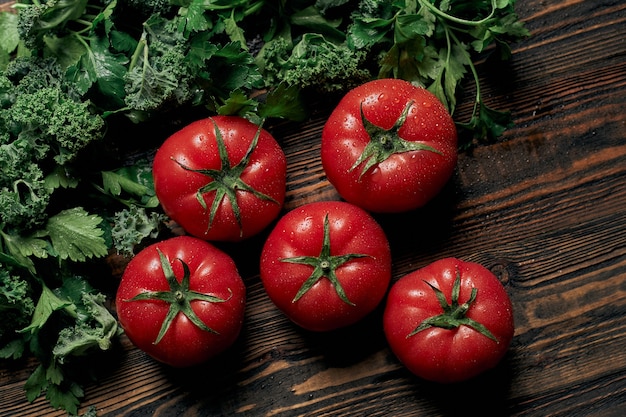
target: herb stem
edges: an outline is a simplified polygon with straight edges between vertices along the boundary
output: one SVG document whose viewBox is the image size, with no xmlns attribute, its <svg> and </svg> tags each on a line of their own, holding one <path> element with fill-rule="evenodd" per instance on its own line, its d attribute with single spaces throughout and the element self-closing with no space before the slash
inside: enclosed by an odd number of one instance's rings
<svg viewBox="0 0 626 417">
<path fill-rule="evenodd" d="M 141 36 L 140 40 L 139 40 L 136 48 L 131 58 L 128 69 L 128 72 L 132 71 L 136 66 L 139 60 L 143 55 L 147 53 L 147 44 L 146 33 L 144 32 Z"/>
<path fill-rule="evenodd" d="M 481 95 L 480 82 L 479 78 L 478 73 L 470 55 L 456 36 L 446 25 L 446 36 L 450 36 L 456 44 L 460 46 L 460 48 L 465 57 L 467 65 L 471 71 L 475 86 L 476 92 L 475 96 L 475 100 L 472 112 L 472 118 L 476 115 L 478 111 L 478 107 L 481 101 Z"/>
<path fill-rule="evenodd" d="M 264 5 L 265 1 L 261 0 L 260 0 L 248 6 L 244 11 L 244 16 L 249 16 L 256 13 L 262 9 Z"/>
<path fill-rule="evenodd" d="M 497 8 L 496 0 L 491 0 L 491 11 L 489 15 L 482 19 L 478 20 L 469 20 L 456 17 L 445 12 L 440 9 L 433 4 L 426 0 L 418 0 L 419 4 L 428 9 L 433 13 L 438 16 L 449 21 L 463 25 L 472 26 L 478 26 L 482 24 L 486 23 L 495 15 Z"/>
</svg>

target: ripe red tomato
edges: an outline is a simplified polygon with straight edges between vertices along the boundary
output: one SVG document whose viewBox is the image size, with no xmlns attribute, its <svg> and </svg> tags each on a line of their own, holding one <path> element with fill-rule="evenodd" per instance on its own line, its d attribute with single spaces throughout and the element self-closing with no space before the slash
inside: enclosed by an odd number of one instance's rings
<svg viewBox="0 0 626 417">
<path fill-rule="evenodd" d="M 341 100 L 328 119 L 322 131 L 321 158 L 327 178 L 345 200 L 373 212 L 403 212 L 423 206 L 439 192 L 451 177 L 457 162 L 457 133 L 453 119 L 439 100 L 430 92 L 399 79 L 381 79 L 366 83 L 353 89 Z"/>
<path fill-rule="evenodd" d="M 366 211 L 348 203 L 336 201 L 326 201 L 306 204 L 289 212 L 281 218 L 270 234 L 262 250 L 260 266 L 260 276 L 269 298 L 294 322 L 305 329 L 315 331 L 328 331 L 353 324 L 367 315 L 381 302 L 391 280 L 391 256 L 389 244 L 384 231 Z"/>
<path fill-rule="evenodd" d="M 156 194 L 166 214 L 190 234 L 206 240 L 223 241 L 239 241 L 258 233 L 276 218 L 282 209 L 286 188 L 286 158 L 280 146 L 267 131 L 243 118 L 235 116 L 216 116 L 194 122 L 175 133 L 164 142 L 155 155 L 153 166 L 154 183 Z"/>
<path fill-rule="evenodd" d="M 232 345 L 239 335 L 243 323 L 246 299 L 246 289 L 233 261 L 228 255 L 206 241 L 188 236 L 179 236 L 156 243 L 144 249 L 131 260 L 124 271 L 116 296 L 116 305 L 119 321 L 132 343 L 157 360 L 175 367 L 186 367 L 204 362 Z"/>
<path fill-rule="evenodd" d="M 508 349 L 514 333 L 513 309 L 509 296 L 496 276 L 480 264 L 447 258 L 435 262 L 400 279 L 391 287 L 383 316 L 384 332 L 392 350 L 401 362 L 414 374 L 428 380 L 447 383 L 467 380 L 495 366 L 502 358 Z"/>
</svg>

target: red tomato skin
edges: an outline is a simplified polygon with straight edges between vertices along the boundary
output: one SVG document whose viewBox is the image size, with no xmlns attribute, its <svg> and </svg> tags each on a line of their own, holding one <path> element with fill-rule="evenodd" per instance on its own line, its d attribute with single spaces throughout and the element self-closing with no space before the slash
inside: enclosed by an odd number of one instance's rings
<svg viewBox="0 0 626 417">
<path fill-rule="evenodd" d="M 144 249 L 131 260 L 124 271 L 116 296 L 116 307 L 120 323 L 131 342 L 156 360 L 174 367 L 187 367 L 202 363 L 224 351 L 235 342 L 241 330 L 244 320 L 246 300 L 246 289 L 233 261 L 228 255 L 204 240 L 188 236 L 179 236 L 152 245 Z M 227 301 L 218 303 L 211 303 L 197 300 L 191 302 L 192 308 L 204 323 L 220 334 L 214 334 L 199 328 L 180 312 L 174 320 L 165 335 L 158 344 L 154 344 L 169 308 L 169 304 L 158 300 L 128 301 L 140 293 L 147 291 L 168 291 L 169 287 L 163 272 L 158 253 L 157 247 L 168 259 L 179 282 L 183 275 L 182 264 L 176 259 L 182 259 L 190 268 L 190 289 L 202 293 L 216 296 Z"/>
<path fill-rule="evenodd" d="M 307 330 L 321 332 L 334 330 L 356 323 L 376 308 L 384 297 L 391 279 L 391 255 L 388 240 L 382 228 L 367 212 L 351 204 L 338 201 L 325 201 L 305 204 L 289 212 L 280 219 L 268 237 L 262 250 L 260 276 L 268 296 L 281 311 L 296 324 Z M 340 299 L 330 281 L 323 277 L 298 301 L 292 302 L 300 287 L 313 271 L 313 266 L 282 262 L 281 259 L 302 256 L 319 256 L 322 247 L 324 218 L 328 213 L 329 219 L 331 256 L 353 253 L 368 254 L 368 257 L 353 259 L 337 268 L 336 272 L 349 300 L 356 305 L 351 306 Z"/>
<path fill-rule="evenodd" d="M 398 358 L 412 373 L 424 379 L 441 383 L 452 383 L 470 379 L 497 365 L 507 352 L 514 334 L 513 306 L 505 289 L 495 275 L 481 265 L 452 258 L 444 258 L 401 278 L 390 288 L 383 317 L 384 332 L 391 349 Z M 452 330 L 432 327 L 406 338 L 424 319 L 438 315 L 443 312 L 434 292 L 424 281 L 431 283 L 443 292 L 449 303 L 457 269 L 462 279 L 458 304 L 464 304 L 469 298 L 472 288 L 478 288 L 476 299 L 468 311 L 467 316 L 484 325 L 498 339 L 497 343 L 473 329 L 464 325 Z"/>
<path fill-rule="evenodd" d="M 458 152 L 457 132 L 454 121 L 442 103 L 430 92 L 399 79 L 381 79 L 368 82 L 348 92 L 339 103 L 329 117 L 322 131 L 321 156 L 323 167 L 328 179 L 343 199 L 372 212 L 391 213 L 409 211 L 423 206 L 441 191 L 452 175 L 457 164 Z M 394 125 L 407 105 L 410 101 L 414 101 L 404 125 L 399 129 L 399 136 L 407 141 L 423 143 L 437 149 L 441 154 L 426 150 L 397 153 L 370 169 L 361 177 L 363 163 L 354 169 L 349 170 L 363 152 L 370 139 L 361 121 L 360 106 L 367 120 L 378 126 L 387 129 Z"/>
<path fill-rule="evenodd" d="M 222 165 L 219 155 L 213 121 L 217 124 L 223 137 L 230 161 L 233 166 L 240 162 L 245 155 L 259 127 L 240 116 L 215 116 L 195 121 L 169 137 L 157 151 L 153 164 L 154 185 L 157 196 L 165 213 L 182 227 L 189 234 L 209 241 L 240 241 L 257 234 L 278 217 L 284 203 L 286 188 L 286 160 L 283 150 L 270 133 L 263 129 L 249 164 L 241 176 L 244 182 L 259 192 L 271 197 L 276 201 L 261 199 L 249 192 L 240 190 L 236 194 L 241 213 L 243 235 L 233 212 L 231 203 L 227 197 L 222 201 L 212 224 L 209 229 L 209 211 L 215 195 L 214 191 L 203 195 L 208 209 L 204 209 L 199 203 L 196 196 L 197 191 L 212 180 L 203 174 L 191 172 L 181 167 L 179 162 L 193 169 L 220 169 Z"/>
</svg>

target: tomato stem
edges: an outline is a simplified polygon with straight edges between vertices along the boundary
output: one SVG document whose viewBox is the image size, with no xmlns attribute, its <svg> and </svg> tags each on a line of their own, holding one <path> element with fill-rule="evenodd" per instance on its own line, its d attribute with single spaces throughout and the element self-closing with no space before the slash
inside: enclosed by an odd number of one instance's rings
<svg viewBox="0 0 626 417">
<path fill-rule="evenodd" d="M 498 339 L 482 324 L 466 316 L 466 315 L 477 296 L 478 289 L 473 287 L 469 298 L 464 304 L 459 304 L 460 282 L 460 272 L 457 270 L 456 278 L 453 284 L 451 299 L 451 303 L 448 303 L 445 296 L 442 291 L 427 281 L 423 281 L 432 288 L 435 293 L 439 303 L 443 310 L 443 313 L 426 319 L 419 324 L 412 332 L 407 335 L 408 338 L 422 331 L 431 327 L 437 327 L 445 329 L 452 330 L 464 325 L 473 329 L 499 344 Z"/>
<path fill-rule="evenodd" d="M 227 197 L 240 229 L 240 236 L 243 236 L 243 229 L 241 219 L 240 209 L 237 198 L 237 192 L 242 191 L 251 193 L 259 199 L 278 203 L 274 198 L 258 191 L 245 183 L 241 177 L 244 171 L 250 163 L 251 156 L 257 146 L 260 135 L 262 131 L 262 125 L 259 126 L 253 139 L 245 155 L 236 165 L 232 165 L 220 130 L 214 120 L 210 118 L 214 126 L 214 132 L 216 139 L 221 162 L 221 169 L 195 169 L 184 164 L 172 158 L 180 167 L 186 170 L 204 175 L 210 178 L 210 181 L 205 185 L 197 190 L 196 195 L 196 199 L 205 211 L 209 211 L 209 221 L 207 229 L 210 229 L 216 215 L 217 211 L 223 200 Z M 204 195 L 211 192 L 216 192 L 209 210 Z"/>
<path fill-rule="evenodd" d="M 189 267 L 185 262 L 178 258 L 176 258 L 181 264 L 183 268 L 183 276 L 180 282 L 177 279 L 170 263 L 166 256 L 157 248 L 163 273 L 170 287 L 170 291 L 145 291 L 126 301 L 149 301 L 160 300 L 170 304 L 168 312 L 163 322 L 154 344 L 158 344 L 164 336 L 174 320 L 180 313 L 184 314 L 189 320 L 202 330 L 216 334 L 220 333 L 208 327 L 197 315 L 191 305 L 191 301 L 198 300 L 214 303 L 219 302 L 225 302 L 232 297 L 232 291 L 228 289 L 230 295 L 226 300 L 219 297 L 190 290 L 190 272 Z"/>
<path fill-rule="evenodd" d="M 368 143 L 359 157 L 354 163 L 350 169 L 352 171 L 362 164 L 364 164 L 360 174 L 360 178 L 371 168 L 387 159 L 394 154 L 422 150 L 433 152 L 442 155 L 440 151 L 424 143 L 408 141 L 400 138 L 399 131 L 406 121 L 410 110 L 414 103 L 413 101 L 409 101 L 404 108 L 401 114 L 391 128 L 385 129 L 374 124 L 366 118 L 363 109 L 363 103 L 360 104 L 360 111 L 362 123 L 370 139 Z"/>
<path fill-rule="evenodd" d="M 355 304 L 349 300 L 336 274 L 336 269 L 353 259 L 367 257 L 370 255 L 353 253 L 342 255 L 331 255 L 330 242 L 330 230 L 328 214 L 325 215 L 324 222 L 323 244 L 319 256 L 304 256 L 280 259 L 284 262 L 308 265 L 313 267 L 312 273 L 302 285 L 292 301 L 292 304 L 296 302 L 322 278 L 326 277 L 333 285 L 337 294 L 341 300 L 350 305 L 355 307 Z"/>
</svg>

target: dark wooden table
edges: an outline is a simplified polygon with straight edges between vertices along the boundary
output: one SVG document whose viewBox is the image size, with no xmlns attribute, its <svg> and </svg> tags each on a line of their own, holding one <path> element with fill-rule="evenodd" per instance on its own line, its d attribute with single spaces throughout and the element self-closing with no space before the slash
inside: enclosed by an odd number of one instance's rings
<svg viewBox="0 0 626 417">
<path fill-rule="evenodd" d="M 263 235 L 240 246 L 224 247 L 234 256 L 249 287 L 247 320 L 240 338 L 228 353 L 202 367 L 176 372 L 153 362 L 122 337 L 122 349 L 107 376 L 87 388 L 84 406 L 95 405 L 100 416 L 411 416 L 495 415 L 552 416 L 626 416 L 626 3 L 621 0 L 530 0 L 518 2 L 517 10 L 534 36 L 513 46 L 513 60 L 503 68 L 478 67 L 485 81 L 484 92 L 491 106 L 513 110 L 516 126 L 505 134 L 506 141 L 461 153 L 455 177 L 437 199 L 419 211 L 393 216 L 376 216 L 387 232 L 394 252 L 394 279 L 441 257 L 453 256 L 482 263 L 501 277 L 515 307 L 516 333 L 509 352 L 498 368 L 468 383 L 450 386 L 433 385 L 413 377 L 399 364 L 386 345 L 381 329 L 380 310 L 353 328 L 329 334 L 313 334 L 297 329 L 275 309 L 264 293 L 258 277 L 258 259 Z M 307 202 L 338 198 L 324 175 L 318 156 L 320 133 L 327 111 L 324 107 L 306 124 L 279 124 L 270 128 L 283 145 L 289 161 L 287 210 Z M 29 405 L 23 391 L 24 381 L 37 364 L 31 361 L 21 368 L 0 364 L 0 415 L 62 416 L 66 413 L 52 410 L 43 398 Z M 460 120 L 468 114 L 468 103 L 455 114 Z"/>
</svg>

